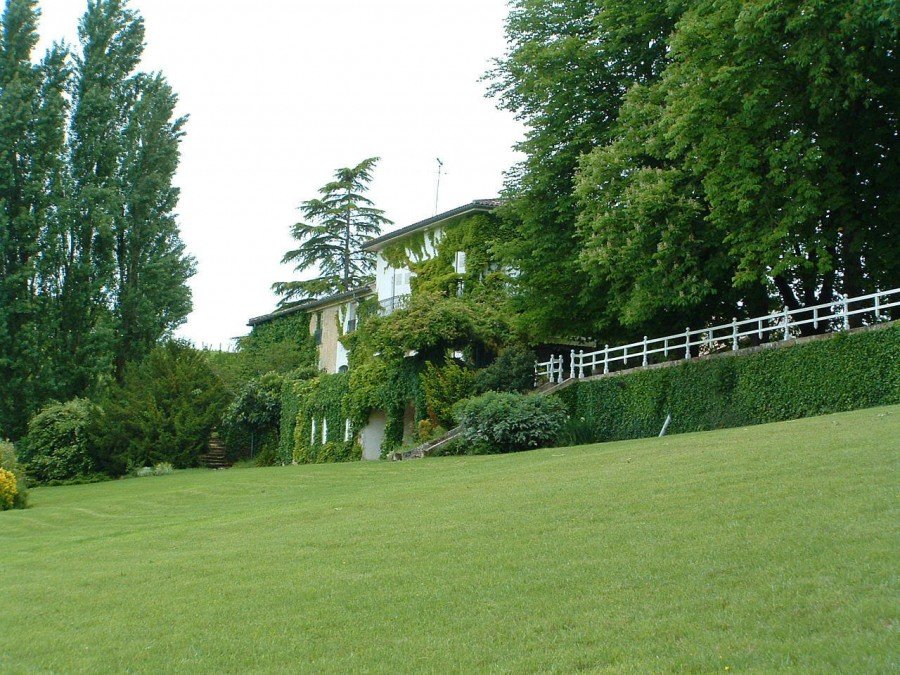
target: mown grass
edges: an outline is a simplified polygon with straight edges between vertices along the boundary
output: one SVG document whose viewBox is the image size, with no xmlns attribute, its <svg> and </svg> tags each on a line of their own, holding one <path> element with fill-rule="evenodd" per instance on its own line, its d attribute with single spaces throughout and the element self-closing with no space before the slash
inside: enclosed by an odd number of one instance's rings
<svg viewBox="0 0 900 675">
<path fill-rule="evenodd" d="M 897 581 L 899 406 L 756 427 L 491 457 L 446 458 L 412 462 L 181 472 L 168 476 L 34 490 L 31 510 L 0 513 L 0 671 L 400 671 L 743 670 L 888 671 L 897 667 L 900 606 Z"/>
</svg>

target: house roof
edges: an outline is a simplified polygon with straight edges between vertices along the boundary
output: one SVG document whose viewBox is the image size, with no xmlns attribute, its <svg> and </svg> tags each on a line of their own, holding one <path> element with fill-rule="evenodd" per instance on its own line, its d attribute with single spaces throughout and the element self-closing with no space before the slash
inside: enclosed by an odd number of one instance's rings
<svg viewBox="0 0 900 675">
<path fill-rule="evenodd" d="M 502 200 L 496 199 L 480 199 L 444 212 L 372 239 L 362 249 L 369 251 L 377 251 L 382 249 L 386 243 L 424 229 L 443 221 L 470 213 L 491 211 L 502 204 Z"/>
<path fill-rule="evenodd" d="M 365 297 L 374 294 L 373 288 L 369 286 L 365 286 L 323 298 L 308 301 L 280 309 L 265 315 L 254 317 L 249 320 L 247 325 L 254 326 L 265 323 L 271 320 L 296 313 L 316 309 L 334 304 L 340 303 L 347 300 Z"/>
</svg>

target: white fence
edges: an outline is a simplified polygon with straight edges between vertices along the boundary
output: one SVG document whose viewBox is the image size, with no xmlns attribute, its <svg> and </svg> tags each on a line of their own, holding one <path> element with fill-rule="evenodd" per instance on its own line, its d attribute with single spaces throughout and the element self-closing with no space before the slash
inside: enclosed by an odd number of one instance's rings
<svg viewBox="0 0 900 675">
<path fill-rule="evenodd" d="M 787 308 L 769 315 L 722 324 L 696 330 L 687 329 L 682 333 L 651 339 L 644 337 L 642 341 L 587 352 L 571 350 L 568 378 L 565 377 L 563 355 L 552 355 L 549 360 L 535 363 L 536 382 L 560 383 L 567 379 L 581 378 L 595 374 L 606 373 L 619 364 L 626 367 L 631 360 L 634 366 L 648 366 L 652 357 L 655 362 L 691 358 L 691 348 L 696 347 L 701 355 L 730 349 L 735 350 L 752 343 L 770 342 L 774 339 L 784 341 L 799 337 L 799 327 L 811 324 L 817 332 L 849 330 L 851 316 L 861 315 L 863 323 L 871 324 L 890 319 L 889 309 L 900 306 L 900 287 L 891 290 L 850 298 L 840 298 L 833 302 L 791 310 Z"/>
</svg>

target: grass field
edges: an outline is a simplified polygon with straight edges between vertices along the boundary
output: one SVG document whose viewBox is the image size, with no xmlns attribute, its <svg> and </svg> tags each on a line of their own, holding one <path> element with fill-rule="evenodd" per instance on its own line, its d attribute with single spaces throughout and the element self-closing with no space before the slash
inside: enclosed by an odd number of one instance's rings
<svg viewBox="0 0 900 675">
<path fill-rule="evenodd" d="M 898 466 L 900 455 L 900 406 L 749 428 L 500 456 L 219 471 L 187 471 L 165 476 L 79 486 L 35 489 L 28 511 L 0 513 L 0 671 L 352 671 L 741 670 L 891 671 L 900 661 Z"/>
</svg>

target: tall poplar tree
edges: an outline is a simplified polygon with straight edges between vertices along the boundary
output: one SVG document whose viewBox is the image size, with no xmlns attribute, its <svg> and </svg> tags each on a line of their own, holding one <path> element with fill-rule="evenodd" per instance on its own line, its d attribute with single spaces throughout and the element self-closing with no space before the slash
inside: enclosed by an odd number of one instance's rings
<svg viewBox="0 0 900 675">
<path fill-rule="evenodd" d="M 61 47 L 53 47 L 40 64 L 33 64 L 30 57 L 38 39 L 37 28 L 38 10 L 34 0 L 9 0 L 4 9 L 0 31 L 0 435 L 16 435 L 23 430 L 29 414 L 42 401 L 58 392 L 57 372 L 47 348 L 47 338 L 55 333 L 55 311 L 41 292 L 53 284 L 55 262 L 52 249 L 45 247 L 49 234 L 58 220 L 60 206 L 64 199 L 60 180 L 63 173 L 65 102 L 63 94 L 66 79 L 65 52 Z"/>
<path fill-rule="evenodd" d="M 76 209 L 71 232 L 73 245 L 67 292 L 66 333 L 71 339 L 70 352 L 79 362 L 72 368 L 81 378 L 74 384 L 81 389 L 111 369 L 121 379 L 126 362 L 144 357 L 158 340 L 184 321 L 192 306 L 187 281 L 194 272 L 194 260 L 185 254 L 174 214 L 179 191 L 172 184 L 179 158 L 179 145 L 186 119 L 173 117 L 177 98 L 161 75 L 136 72 L 144 47 L 144 20 L 122 0 L 91 0 L 78 28 L 82 51 L 76 59 L 75 100 L 71 126 L 71 152 Z M 87 305 L 88 312 L 73 311 Z"/>
<path fill-rule="evenodd" d="M 80 49 L 71 57 L 63 47 L 54 46 L 40 63 L 32 63 L 39 12 L 35 0 L 6 0 L 0 31 L 0 436 L 20 436 L 30 415 L 51 398 L 62 399 L 89 394 L 123 372 L 126 362 L 141 360 L 158 341 L 184 320 L 191 307 L 187 281 L 194 271 L 194 260 L 186 255 L 174 215 L 179 192 L 173 184 L 186 117 L 175 117 L 176 97 L 161 75 L 138 72 L 144 37 L 143 19 L 122 0 L 90 0 L 78 29 Z"/>
</svg>

